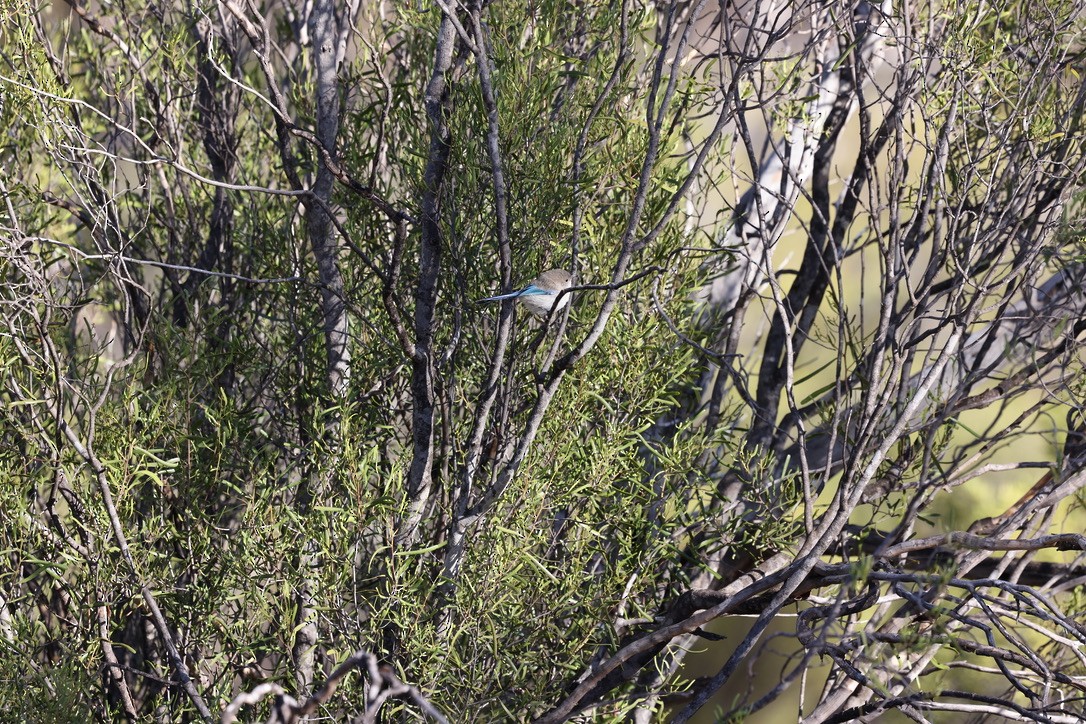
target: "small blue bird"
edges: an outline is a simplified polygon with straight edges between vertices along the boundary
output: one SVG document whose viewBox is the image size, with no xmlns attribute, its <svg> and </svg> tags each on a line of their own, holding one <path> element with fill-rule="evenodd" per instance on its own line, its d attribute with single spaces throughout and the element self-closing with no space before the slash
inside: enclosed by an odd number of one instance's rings
<svg viewBox="0 0 1086 724">
<path fill-rule="evenodd" d="M 542 273 L 526 287 L 521 290 L 478 300 L 477 303 L 496 301 L 511 298 L 516 298 L 533 314 L 539 317 L 545 317 L 553 309 L 557 311 L 567 306 L 570 300 L 569 294 L 559 296 L 560 292 L 572 286 L 572 275 L 567 271 L 560 269 L 552 269 Z"/>
</svg>

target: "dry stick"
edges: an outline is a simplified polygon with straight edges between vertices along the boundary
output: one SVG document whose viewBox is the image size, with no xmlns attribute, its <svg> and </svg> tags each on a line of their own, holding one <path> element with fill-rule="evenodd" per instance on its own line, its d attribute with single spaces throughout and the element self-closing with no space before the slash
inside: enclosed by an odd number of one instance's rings
<svg viewBox="0 0 1086 724">
<path fill-rule="evenodd" d="M 804 544 L 801 556 L 789 574 L 788 579 L 720 670 L 700 688 L 693 700 L 675 719 L 678 724 L 687 721 L 731 676 L 744 658 L 759 640 L 773 618 L 817 562 L 818 557 L 827 549 L 847 523 L 850 515 L 890 450 L 905 430 L 909 421 L 918 413 L 926 400 L 927 394 L 941 374 L 943 368 L 955 353 L 962 336 L 960 327 L 954 333 L 894 426 L 885 436 L 871 458 L 859 473 L 853 488 L 846 497 L 844 486 L 840 489 L 831 508 L 831 513 Z M 848 480 L 850 471 L 846 471 L 843 483 Z"/>
<path fill-rule="evenodd" d="M 73 245 L 55 239 L 40 237 L 26 237 L 27 240 L 63 247 L 85 261 L 107 261 L 115 263 L 120 262 L 186 272 L 197 275 L 201 275 L 252 284 L 276 284 L 304 282 L 304 277 L 296 276 L 277 278 L 256 278 L 185 265 L 162 262 L 153 260 L 132 258 L 121 253 L 97 254 L 91 254 L 84 252 Z"/>
<path fill-rule="evenodd" d="M 541 389 L 510 461 L 499 474 L 497 480 L 465 514 L 464 525 L 470 526 L 490 509 L 509 486 L 532 445 L 542 423 L 543 418 L 567 371 L 592 350 L 602 335 L 618 300 L 618 290 L 637 249 L 636 232 L 643 214 L 660 145 L 661 135 L 668 108 L 674 96 L 678 73 L 670 75 L 656 118 L 651 117 L 661 82 L 668 46 L 666 42 L 659 52 L 647 106 L 647 114 L 649 121 L 649 142 L 627 224 L 620 243 L 620 251 L 612 273 L 612 282 L 591 329 L 584 339 L 563 357 L 558 360 L 548 372 L 550 376 Z M 693 24 L 692 20 L 686 24 L 675 52 L 676 65 L 685 52 Z M 706 0 L 700 0 L 690 18 L 697 18 Z M 674 6 L 669 16 L 669 28 L 675 11 Z"/>
<path fill-rule="evenodd" d="M 148 146 L 136 131 L 122 124 L 94 106 L 84 101 L 58 95 L 33 87 L 7 76 L 0 75 L 0 81 L 21 89 L 43 98 L 85 109 L 116 130 L 129 138 L 134 144 L 142 149 L 148 154 L 149 158 L 143 159 L 124 156 L 101 149 L 83 148 L 77 149 L 82 153 L 116 160 L 137 166 L 167 166 L 190 178 L 208 186 L 229 190 L 283 196 L 303 196 L 310 193 L 299 186 L 297 189 L 282 189 L 242 184 L 234 184 L 215 180 L 183 165 L 178 160 L 161 156 Z M 299 131 L 299 135 L 306 135 Z"/>
<path fill-rule="evenodd" d="M 98 633 L 99 641 L 106 663 L 107 675 L 119 692 L 121 701 L 126 714 L 131 719 L 135 721 L 138 717 L 138 712 L 135 706 L 128 683 L 121 668 L 110 637 L 109 614 L 109 607 L 101 603 L 96 609 L 96 621 L 98 625 Z"/>
<path fill-rule="evenodd" d="M 116 687 L 126 714 L 130 719 L 136 719 L 138 715 L 129 687 L 121 669 L 110 637 L 109 624 L 109 609 L 105 604 L 99 604 L 95 611 L 99 643 L 106 663 L 107 675 Z M 64 542 L 78 552 L 89 564 L 93 579 L 97 579 L 97 568 L 95 545 L 92 536 L 84 545 L 74 540 L 66 531 L 61 530 Z M 14 639 L 6 600 L 0 595 L 0 625 L 7 640 L 12 643 Z M 17 217 L 6 185 L 0 177 L 0 192 L 4 197 L 9 216 L 20 238 L 26 239 L 17 226 Z M 10 318 L 8 324 L 10 333 L 20 354 L 29 363 L 28 353 L 20 340 L 19 332 L 13 328 Z M 73 496 L 65 495 L 66 499 L 82 525 L 84 520 L 82 504 Z M 38 433 L 45 439 L 53 438 L 35 415 L 31 420 Z M 29 400 L 14 380 L 11 389 L 17 399 L 24 403 Z M 53 531 L 38 522 L 42 532 L 59 547 L 61 545 Z M 53 511 L 52 522 L 59 526 L 59 517 Z M 55 691 L 46 676 L 46 684 L 55 696 Z M 22 267 L 17 258 L 12 261 L 17 266 Z M 59 454 L 55 447 L 51 446 L 54 456 Z M 52 464 L 57 465 L 57 458 L 53 457 Z M 62 490 L 68 489 L 65 481 Z M 31 661 L 36 670 L 38 666 Z"/>
<path fill-rule="evenodd" d="M 1012 516 L 1004 525 L 1004 530 L 1021 522 L 1033 511 L 1051 505 L 1082 486 L 1083 480 L 1081 476 L 1073 475 L 1050 492 L 1047 496 L 1033 500 Z M 962 571 L 968 572 L 971 568 L 988 556 L 984 553 L 974 553 L 961 556 L 955 564 L 960 576 Z M 912 662 L 910 671 L 904 673 L 901 681 L 910 681 L 921 674 L 924 666 L 937 649 L 933 646 L 926 655 L 917 661 Z M 824 716 L 833 711 L 833 707 L 841 703 L 853 688 L 847 691 L 842 688 L 835 693 L 837 703 L 827 700 L 819 708 L 819 713 Z M 895 620 L 884 625 L 891 630 L 897 630 L 904 626 L 905 616 L 900 616 Z M 862 696 L 871 696 L 870 689 Z M 1013 315 L 1010 320 L 1013 325 L 1015 323 Z M 996 321 L 997 325 L 1008 320 Z M 814 721 L 822 721 L 813 716 Z M 1045 288 L 1051 288 L 1049 283 Z M 958 369 L 955 374 L 961 374 Z"/>
<path fill-rule="evenodd" d="M 327 161 L 333 156 L 330 152 L 322 155 L 312 190 L 312 198 L 322 203 L 306 204 L 307 227 L 310 245 L 320 280 L 320 305 L 325 351 L 325 381 L 327 388 L 324 404 L 335 406 L 344 400 L 350 379 L 351 365 L 347 306 L 344 302 L 344 283 L 338 260 L 338 249 L 333 225 L 326 207 L 334 187 L 335 179 Z M 324 149 L 334 149 L 339 127 L 339 86 L 337 76 L 336 38 L 338 25 L 332 0 L 316 0 L 308 17 L 309 31 L 312 36 L 312 64 L 316 111 L 316 140 Z M 295 683 L 299 692 L 307 692 L 313 683 L 318 639 L 315 570 L 320 567 L 318 544 L 310 539 L 303 542 L 297 554 L 297 566 L 302 578 L 295 592 L 296 611 L 292 651 Z M 322 454 L 320 464 L 312 463 L 309 471 L 300 481 L 295 502 L 297 511 L 303 518 L 309 515 L 314 498 L 318 500 L 328 492 L 330 471 L 335 469 L 334 451 L 339 449 L 342 426 L 339 412 L 333 412 L 323 418 L 321 435 L 329 452 Z"/>
<path fill-rule="evenodd" d="M 613 656 L 594 668 L 560 704 L 537 719 L 533 724 L 556 724 L 567 720 L 588 703 L 585 699 L 606 677 L 628 661 L 642 654 L 651 652 L 675 638 L 693 632 L 752 598 L 758 593 L 780 584 L 786 577 L 779 571 L 760 580 L 715 605 L 697 612 L 673 624 L 668 625 L 648 634 L 625 646 Z"/>
<path fill-rule="evenodd" d="M 487 375 L 476 410 L 461 481 L 454 505 L 455 512 L 450 522 L 447 536 L 448 546 L 443 563 L 443 594 L 447 597 L 452 593 L 459 570 L 467 527 L 464 523 L 464 516 L 471 499 L 473 485 L 482 457 L 485 432 L 497 397 L 511 337 L 513 321 L 513 300 L 505 300 L 502 304 L 493 352 L 490 357 Z M 501 289 L 509 289 L 512 277 L 512 252 L 509 231 L 507 200 L 507 189 L 500 146 L 499 117 L 490 65 L 491 61 L 485 26 L 480 16 L 481 10 L 477 5 L 469 13 L 475 41 L 471 47 L 475 53 L 481 92 L 487 115 L 488 128 L 486 142 L 491 168 L 491 178 L 495 196 L 495 207 Z M 443 625 L 449 621 L 443 611 Z M 446 16 L 454 20 L 447 10 Z"/>
<path fill-rule="evenodd" d="M 760 181 L 743 196 L 741 203 L 747 208 L 743 215 L 737 214 L 736 222 L 729 231 L 729 237 L 752 244 L 762 243 L 758 250 L 748 256 L 750 269 L 740 269 L 719 280 L 710 293 L 710 301 L 719 304 L 733 304 L 739 300 L 739 288 L 744 280 L 753 279 L 751 271 L 764 253 L 765 245 L 771 246 L 773 241 L 781 232 L 790 209 L 790 200 L 799 193 L 803 182 L 810 171 L 809 165 L 816 156 L 816 147 L 821 137 L 807 124 L 794 123 L 790 138 L 792 152 L 788 158 L 790 166 L 782 169 L 783 163 L 780 152 L 775 152 L 759 166 Z M 839 126 L 847 114 L 840 104 L 840 97 L 847 94 L 852 85 L 842 84 L 838 88 L 840 71 L 834 63 L 827 63 L 818 84 L 818 92 L 809 107 L 810 115 L 817 119 L 830 114 L 829 124 Z M 781 173 L 783 181 L 788 183 L 784 194 L 771 193 L 764 175 Z M 673 658 L 678 659 L 684 655 L 682 642 L 675 642 Z M 744 134 L 748 155 L 754 159 L 753 146 L 748 135 Z M 863 51 L 868 53 L 873 52 L 874 43 L 868 35 Z M 756 225 L 758 233 L 744 234 L 744 224 Z M 802 465 L 806 468 L 806 456 L 799 455 Z M 749 393 L 739 387 L 741 393 L 749 398 Z M 753 215 L 756 219 L 752 222 L 746 218 Z M 719 379 L 715 390 L 720 391 Z M 736 494 L 728 496 L 734 499 L 739 498 Z M 734 77 L 739 78 L 741 74 L 736 72 Z M 830 113 L 836 109 L 836 116 Z"/>
<path fill-rule="evenodd" d="M 424 174 L 419 260 L 419 275 L 415 298 L 414 327 L 415 338 L 410 391 L 413 403 L 411 430 L 412 444 L 411 461 L 407 478 L 407 511 L 395 535 L 396 546 L 409 548 L 414 544 L 431 493 L 434 452 L 434 427 L 435 409 L 433 384 L 434 364 L 432 357 L 433 328 L 436 315 L 437 287 L 441 269 L 440 197 L 450 152 L 450 132 L 445 117 L 449 103 L 449 91 L 446 75 L 451 70 L 456 41 L 455 26 L 444 14 L 437 35 L 433 68 L 425 93 L 426 112 L 431 127 L 430 146 Z"/>
<path fill-rule="evenodd" d="M 317 2 L 309 19 L 313 39 L 317 100 L 317 134 L 296 127 L 288 115 L 286 102 L 279 90 L 266 50 L 271 45 L 266 21 L 256 26 L 236 4 L 226 1 L 226 7 L 238 21 L 251 42 L 261 64 L 272 100 L 262 98 L 272 110 L 275 118 L 279 150 L 288 179 L 295 189 L 302 190 L 289 143 L 289 136 L 299 137 L 314 146 L 321 158 L 316 183 L 311 191 L 304 192 L 310 223 L 311 246 L 318 266 L 326 348 L 328 386 L 333 399 L 341 399 L 349 381 L 350 363 L 347 307 L 332 226 L 336 227 L 352 248 L 382 280 L 384 305 L 404 351 L 415 356 L 416 347 L 407 335 L 394 295 L 408 216 L 352 177 L 340 164 L 334 154 L 338 125 L 339 98 L 336 71 L 342 58 L 339 49 L 344 41 L 334 42 L 336 27 L 335 10 L 330 2 Z M 372 203 L 387 216 L 395 229 L 392 269 L 384 276 L 350 240 L 329 207 L 334 180 L 338 180 L 350 189 Z M 298 623 L 293 650 L 298 688 L 304 692 L 312 681 L 317 635 L 310 583 L 307 579 L 298 590 Z M 303 513 L 314 491 L 304 487 L 299 496 L 299 506 Z M 312 567 L 315 560 L 310 552 L 302 551 L 300 568 Z M 325 428 L 333 442 L 338 435 L 339 423 L 333 419 Z"/>
<path fill-rule="evenodd" d="M 223 89 L 219 86 L 221 78 L 230 76 L 212 58 L 211 48 L 213 34 L 210 22 L 196 18 L 191 25 L 195 43 L 197 82 L 196 104 L 198 124 L 202 131 L 204 151 L 210 163 L 211 175 L 217 180 L 229 182 L 236 180 L 238 165 L 232 150 L 237 144 L 236 126 L 240 105 L 240 94 L 236 87 Z M 210 270 L 217 266 L 222 255 L 231 241 L 234 224 L 234 198 L 220 187 L 214 191 L 204 246 L 195 263 L 198 268 Z M 179 326 L 186 327 L 189 320 L 189 300 L 207 277 L 191 273 L 179 286 L 173 300 L 173 318 Z M 220 36 L 225 54 L 233 59 L 232 66 L 237 69 L 238 53 L 224 33 Z"/>
<path fill-rule="evenodd" d="M 114 538 L 135 579 L 140 582 L 140 577 L 128 545 L 127 539 L 114 503 L 105 468 L 92 450 L 83 445 L 74 431 L 64 420 L 58 417 L 57 422 L 62 432 L 76 451 L 87 463 L 93 472 L 114 533 Z M 171 662 L 184 689 L 203 718 L 209 722 L 213 719 L 211 713 L 191 678 L 183 659 L 175 643 L 171 632 L 150 588 L 143 582 L 139 583 L 142 596 L 151 613 L 155 626 L 165 645 Z"/>
<path fill-rule="evenodd" d="M 248 37 L 260 62 L 272 99 L 266 98 L 251 88 L 243 87 L 265 102 L 272 111 L 275 118 L 280 151 L 284 156 L 284 170 L 296 190 L 303 188 L 294 167 L 293 157 L 287 149 L 288 135 L 300 138 L 313 146 L 332 175 L 345 186 L 372 204 L 386 215 L 393 224 L 406 220 L 412 221 L 411 217 L 381 196 L 370 186 L 362 183 L 353 177 L 334 156 L 333 149 L 322 142 L 317 135 L 294 124 L 287 111 L 288 104 L 275 80 L 275 74 L 267 55 L 266 48 L 271 45 L 270 32 L 265 21 L 258 27 L 246 16 L 241 8 L 229 0 L 220 1 L 237 20 Z M 250 2 L 250 8 L 256 17 L 261 14 Z"/>
<path fill-rule="evenodd" d="M 76 433 L 63 418 L 59 406 L 53 414 L 60 431 L 75 451 L 90 467 L 100 492 L 118 548 L 140 588 L 143 599 L 151 613 L 153 622 L 167 649 L 168 655 L 184 690 L 204 720 L 208 722 L 212 721 L 211 713 L 191 678 L 165 619 L 150 588 L 142 582 L 128 545 L 127 539 L 113 500 L 106 470 L 92 449 L 82 443 Z M 33 364 L 33 360 L 17 334 L 13 334 L 13 339 L 20 356 L 29 364 Z M 50 354 L 55 360 L 55 351 L 50 348 Z M 106 652 L 107 660 L 111 652 Z"/>
<path fill-rule="evenodd" d="M 350 357 L 348 343 L 348 318 L 343 302 L 343 278 L 337 261 L 338 251 L 329 214 L 323 205 L 318 204 L 307 209 L 310 242 L 321 282 L 321 304 L 324 322 L 329 392 L 334 399 L 339 399 L 345 394 L 350 374 Z M 321 147 L 329 150 L 328 155 L 323 154 L 312 190 L 313 195 L 326 205 L 330 200 L 335 181 L 334 175 L 329 165 L 339 128 L 339 88 L 334 38 L 338 27 L 332 0 L 315 0 L 309 19 L 310 31 L 313 38 L 312 60 L 315 76 L 317 140 Z"/>
<path fill-rule="evenodd" d="M 448 724 L 447 718 L 416 688 L 401 681 L 390 667 L 379 665 L 376 657 L 364 650 L 358 650 L 336 668 L 321 687 L 302 703 L 285 693 L 282 687 L 274 683 L 260 684 L 250 692 L 244 692 L 236 696 L 225 709 L 222 716 L 222 724 L 234 724 L 241 707 L 254 705 L 271 695 L 278 697 L 269 724 L 292 724 L 313 713 L 323 704 L 327 703 L 347 674 L 356 669 L 365 668 L 371 681 L 366 693 L 368 702 L 361 718 L 361 722 L 375 722 L 378 714 L 385 701 L 392 696 L 409 699 L 428 716 L 441 724 Z"/>
<path fill-rule="evenodd" d="M 233 1 L 221 0 L 223 4 L 238 22 L 249 39 L 259 61 L 271 96 L 267 98 L 251 87 L 240 83 L 231 77 L 226 78 L 261 100 L 272 112 L 275 120 L 278 146 L 285 174 L 295 190 L 287 193 L 303 196 L 321 206 L 346 242 L 383 281 L 382 300 L 405 355 L 414 357 L 415 347 L 406 330 L 395 293 L 401 267 L 403 246 L 406 242 L 408 223 L 417 223 L 411 216 L 375 191 L 372 184 L 364 184 L 352 176 L 336 159 L 331 149 L 312 133 L 295 125 L 287 111 L 287 103 L 280 90 L 266 49 L 271 43 L 267 26 L 264 21 L 258 28 Z M 304 188 L 297 174 L 289 142 L 290 136 L 300 138 L 315 148 L 325 169 L 347 188 L 372 204 L 384 214 L 393 228 L 393 249 L 388 273 L 383 275 L 350 239 L 345 230 L 323 200 Z M 261 14 L 250 5 L 255 16 Z M 337 63 L 343 58 L 337 54 Z"/>
<path fill-rule="evenodd" d="M 1003 540 L 992 543 L 982 543 L 977 537 L 962 533 L 951 534 L 950 540 L 955 540 L 961 544 L 982 551 L 1003 549 L 1005 545 L 1015 546 L 1020 545 L 1022 550 L 1033 550 L 1035 546 L 1066 546 L 1074 549 L 1081 543 L 1074 538 L 1060 537 L 1046 537 L 1030 542 L 1006 544 Z M 1082 477 L 1075 481 L 1074 476 L 1045 498 L 1032 501 L 1028 509 L 1019 511 L 1008 523 L 1017 524 L 1034 509 L 1049 505 L 1081 486 Z M 820 708 L 822 716 L 826 716 L 849 695 L 854 688 L 839 688 L 834 697 L 841 701 L 825 700 Z M 977 553 L 966 556 L 955 565 L 958 571 L 967 571 L 985 557 L 987 553 Z M 899 617 L 896 621 L 886 624 L 895 630 L 904 625 L 905 617 Z M 926 546 L 947 540 L 941 537 L 938 541 L 928 538 L 918 544 Z M 936 648 L 931 648 L 926 656 L 920 661 L 921 665 L 934 654 Z M 898 550 L 905 552 L 916 542 L 907 542 Z M 918 676 L 921 669 L 914 665 L 913 670 Z M 812 720 L 821 721 L 813 715 Z"/>
<path fill-rule="evenodd" d="M 581 129 L 573 154 L 571 183 L 574 207 L 572 217 L 570 272 L 576 274 L 584 213 L 584 195 L 582 181 L 584 170 L 585 157 L 589 136 L 601 111 L 623 74 L 623 70 L 631 54 L 629 46 L 629 0 L 622 0 L 619 25 L 618 52 L 609 77 L 597 95 Z M 571 304 L 562 311 L 554 338 L 540 365 L 539 377 L 544 376 L 549 370 L 561 347 L 571 311 Z"/>
</svg>

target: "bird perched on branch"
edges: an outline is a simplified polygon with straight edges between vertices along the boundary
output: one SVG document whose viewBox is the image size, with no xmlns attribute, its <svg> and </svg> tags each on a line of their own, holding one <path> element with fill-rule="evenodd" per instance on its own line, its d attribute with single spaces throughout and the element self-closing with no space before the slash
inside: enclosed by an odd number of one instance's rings
<svg viewBox="0 0 1086 724">
<path fill-rule="evenodd" d="M 517 291 L 478 300 L 477 303 L 481 303 L 504 300 L 510 298 L 518 299 L 531 313 L 538 317 L 545 317 L 553 308 L 556 312 L 569 304 L 570 294 L 560 295 L 563 290 L 568 289 L 572 286 L 572 275 L 567 271 L 560 269 L 552 269 L 542 273 L 526 287 Z"/>
</svg>

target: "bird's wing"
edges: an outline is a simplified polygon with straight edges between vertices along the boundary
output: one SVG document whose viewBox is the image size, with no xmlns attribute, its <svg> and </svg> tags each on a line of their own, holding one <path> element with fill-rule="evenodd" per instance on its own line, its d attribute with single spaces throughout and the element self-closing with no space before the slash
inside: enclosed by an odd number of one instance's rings
<svg viewBox="0 0 1086 724">
<path fill-rule="evenodd" d="M 556 293 L 550 290 L 542 289 L 534 285 L 531 285 L 518 293 L 518 296 L 554 295 Z"/>
</svg>

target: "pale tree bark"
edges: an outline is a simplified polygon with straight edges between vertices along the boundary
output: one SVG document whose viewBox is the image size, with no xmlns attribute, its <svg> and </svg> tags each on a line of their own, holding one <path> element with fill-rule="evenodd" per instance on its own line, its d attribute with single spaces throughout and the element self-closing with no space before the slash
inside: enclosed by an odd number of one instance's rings
<svg viewBox="0 0 1086 724">
<path fill-rule="evenodd" d="M 324 318 L 324 331 L 327 360 L 327 376 L 330 396 L 336 400 L 344 398 L 350 378 L 350 359 L 348 317 L 344 297 L 343 277 L 339 267 L 339 246 L 330 215 L 330 206 L 335 179 L 323 156 L 319 163 L 315 181 L 311 189 L 317 203 L 307 208 L 308 231 L 321 282 L 321 305 Z M 339 61 L 339 25 L 351 23 L 351 17 L 337 18 L 335 3 L 330 0 L 315 0 L 308 22 L 312 48 L 316 103 L 316 137 L 329 154 L 335 155 L 342 90 L 338 79 Z"/>
<path fill-rule="evenodd" d="M 324 413 L 320 459 L 309 463 L 312 467 L 308 480 L 303 481 L 296 503 L 301 514 L 308 514 L 312 501 L 328 499 L 340 446 L 342 406 L 346 403 L 350 374 L 349 326 L 342 273 L 339 266 L 339 245 L 331 216 L 331 204 L 335 178 L 326 158 L 336 156 L 341 94 L 338 74 L 340 59 L 340 24 L 352 23 L 352 17 L 337 17 L 334 0 L 316 0 L 310 12 L 307 25 L 311 47 L 313 78 L 316 96 L 316 140 L 323 149 L 311 192 L 313 203 L 306 203 L 308 233 L 319 276 L 326 360 L 327 399 L 333 409 Z M 296 590 L 296 631 L 292 652 L 297 690 L 303 694 L 309 692 L 314 680 L 318 638 L 313 577 L 322 564 L 316 542 L 308 541 L 299 557 L 299 569 L 314 571 Z"/>
</svg>

